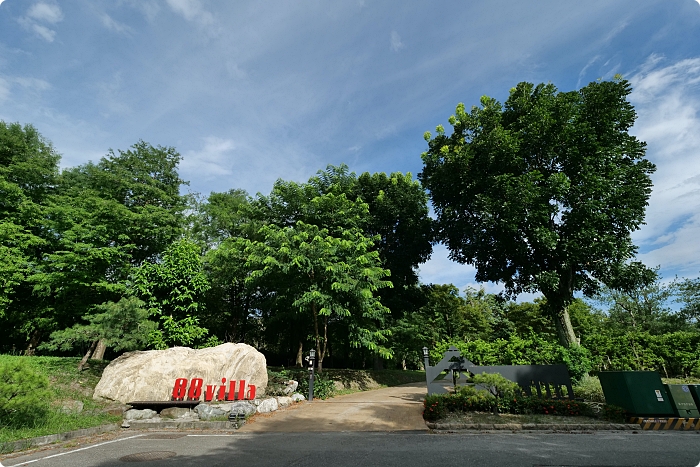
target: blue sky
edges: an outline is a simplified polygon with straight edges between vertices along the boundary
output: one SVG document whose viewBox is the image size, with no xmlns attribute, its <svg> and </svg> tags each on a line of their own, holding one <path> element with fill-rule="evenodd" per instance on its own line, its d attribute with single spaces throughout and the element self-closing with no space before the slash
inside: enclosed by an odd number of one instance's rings
<svg viewBox="0 0 700 467">
<path fill-rule="evenodd" d="M 651 266 L 660 266 L 664 278 L 700 276 L 700 0 L 478 1 L 276 1 L 263 2 L 196 0 L 7 0 L 0 2 L 0 118 L 34 125 L 62 153 L 62 166 L 73 166 L 101 158 L 109 148 L 125 149 L 140 139 L 156 145 L 175 146 L 184 157 L 180 170 L 192 190 L 204 194 L 236 188 L 268 194 L 276 178 L 304 181 L 328 164 L 347 163 L 354 172 L 421 172 L 420 154 L 427 148 L 422 133 L 446 122 L 458 102 L 474 106 L 484 94 L 504 101 L 510 88 L 520 81 L 553 82 L 562 92 L 579 88 L 591 81 L 620 73 L 635 85 L 631 99 L 640 116 L 632 132 L 648 143 L 647 157 L 658 165 L 645 226 L 633 236 L 640 248 L 640 258 Z M 476 287 L 472 268 L 449 262 L 445 248 L 437 246 L 432 259 L 420 268 L 423 281 Z M 499 291 L 499 285 L 486 284 L 488 291 Z"/>
</svg>

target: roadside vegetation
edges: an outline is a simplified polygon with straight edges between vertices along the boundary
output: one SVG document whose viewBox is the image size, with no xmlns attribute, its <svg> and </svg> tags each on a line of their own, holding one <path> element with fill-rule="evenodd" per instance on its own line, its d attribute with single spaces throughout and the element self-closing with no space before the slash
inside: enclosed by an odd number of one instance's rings
<svg viewBox="0 0 700 467">
<path fill-rule="evenodd" d="M 0 450 L 2 450 L 2 443 L 113 423 L 121 421 L 121 408 L 98 402 L 92 399 L 93 391 L 108 361 L 90 361 L 88 367 L 80 372 L 76 368 L 81 358 L 41 357 L 27 357 L 0 355 L 0 437 Z"/>
</svg>

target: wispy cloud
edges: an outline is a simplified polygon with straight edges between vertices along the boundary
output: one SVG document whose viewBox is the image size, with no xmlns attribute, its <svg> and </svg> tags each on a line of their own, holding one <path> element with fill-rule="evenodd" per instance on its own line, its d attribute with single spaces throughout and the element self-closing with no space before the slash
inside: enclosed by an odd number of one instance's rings
<svg viewBox="0 0 700 467">
<path fill-rule="evenodd" d="M 63 20 L 63 14 L 59 6 L 53 3 L 39 2 L 31 6 L 27 11 L 26 15 L 18 19 L 19 23 L 28 30 L 32 31 L 37 35 L 48 42 L 53 42 L 57 32 L 46 25 L 53 25 Z"/>
<path fill-rule="evenodd" d="M 106 13 L 100 13 L 100 20 L 104 27 L 112 31 L 119 33 L 125 34 L 129 34 L 134 31 L 128 26 L 115 20 L 110 16 Z"/>
<path fill-rule="evenodd" d="M 404 48 L 404 45 L 399 34 L 395 31 L 391 31 L 390 42 L 390 49 L 395 52 L 397 52 L 403 48 Z"/>
<path fill-rule="evenodd" d="M 203 137 L 203 147 L 199 150 L 187 152 L 184 156 L 180 167 L 191 176 L 195 176 L 207 179 L 214 177 L 229 176 L 233 174 L 233 165 L 235 165 L 235 161 L 233 152 L 236 146 L 233 140 L 221 138 L 213 136 Z"/>
<path fill-rule="evenodd" d="M 646 217 L 647 226 L 633 235 L 644 253 L 639 257 L 651 266 L 661 265 L 663 269 L 680 274 L 696 274 L 700 266 L 700 208 L 700 58 L 687 59 L 668 64 L 661 56 L 652 56 L 630 80 L 634 88 L 631 99 L 640 117 L 633 130 L 648 146 L 647 157 L 657 165 L 657 172 L 653 175 L 654 187 Z"/>
<path fill-rule="evenodd" d="M 167 0 L 167 4 L 171 7 L 171 9 L 185 18 L 186 20 L 198 23 L 202 26 L 211 26 L 215 22 L 213 14 L 206 10 L 204 8 L 199 0 Z"/>
<path fill-rule="evenodd" d="M 63 20 L 63 15 L 61 10 L 58 5 L 40 2 L 33 5 L 27 12 L 27 16 L 37 21 L 45 22 L 54 24 Z"/>
</svg>

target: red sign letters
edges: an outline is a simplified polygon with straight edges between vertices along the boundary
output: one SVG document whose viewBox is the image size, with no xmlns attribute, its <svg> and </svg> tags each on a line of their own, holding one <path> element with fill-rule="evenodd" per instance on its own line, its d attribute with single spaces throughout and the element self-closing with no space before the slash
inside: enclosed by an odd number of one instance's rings
<svg viewBox="0 0 700 467">
<path fill-rule="evenodd" d="M 217 401 L 251 400 L 255 398 L 256 392 L 256 385 L 248 385 L 246 390 L 246 384 L 245 380 L 241 380 L 237 381 L 233 380 L 229 381 L 227 393 L 226 378 L 222 378 L 220 386 L 212 385 L 206 385 L 204 397 L 204 401 L 207 402 L 214 400 L 215 396 Z M 173 400 L 199 400 L 202 394 L 203 378 L 193 378 L 189 381 L 185 378 L 177 378 L 175 382 L 172 395 Z"/>
</svg>

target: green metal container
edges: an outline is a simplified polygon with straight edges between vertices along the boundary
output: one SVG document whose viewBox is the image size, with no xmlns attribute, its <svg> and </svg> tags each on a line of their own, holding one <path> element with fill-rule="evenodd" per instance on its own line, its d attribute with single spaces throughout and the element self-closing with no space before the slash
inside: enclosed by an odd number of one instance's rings
<svg viewBox="0 0 700 467">
<path fill-rule="evenodd" d="M 608 371 L 598 373 L 607 404 L 618 406 L 624 408 L 630 416 L 674 416 L 675 412 L 658 373 L 651 371 Z"/>
<path fill-rule="evenodd" d="M 691 394 L 693 397 L 697 407 L 700 408 L 700 384 L 690 384 L 686 386 L 688 386 Z"/>
<path fill-rule="evenodd" d="M 696 418 L 700 417 L 700 413 L 692 395 L 689 386 L 690 385 L 670 384 L 665 385 L 668 394 L 677 416 L 683 418 Z"/>
</svg>

